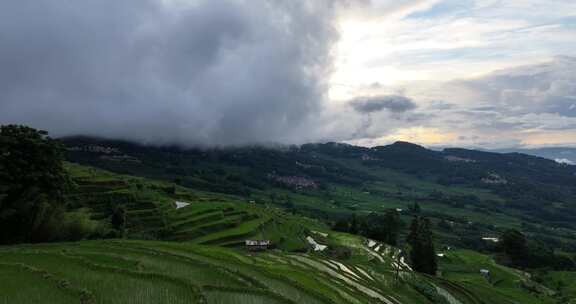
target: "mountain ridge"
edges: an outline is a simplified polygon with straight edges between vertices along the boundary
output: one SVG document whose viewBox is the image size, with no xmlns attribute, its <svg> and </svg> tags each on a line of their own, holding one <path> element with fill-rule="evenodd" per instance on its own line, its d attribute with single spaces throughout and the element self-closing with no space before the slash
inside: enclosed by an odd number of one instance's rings
<svg viewBox="0 0 576 304">
<path fill-rule="evenodd" d="M 415 201 L 419 201 L 450 208 L 450 212 L 478 213 L 486 212 L 510 214 L 518 222 L 544 221 L 542 225 L 558 225 L 575 229 L 576 211 L 574 198 L 576 194 L 576 166 L 564 165 L 541 157 L 511 153 L 505 154 L 457 148 L 435 151 L 412 143 L 398 142 L 391 145 L 368 148 L 339 143 L 323 143 L 286 146 L 281 149 L 255 146 L 238 148 L 198 149 L 184 149 L 180 147 L 155 147 L 107 140 L 84 138 L 80 140 L 70 138 L 62 140 L 68 146 L 69 161 L 98 167 L 115 172 L 135 175 L 175 182 L 189 188 L 223 193 L 264 200 L 278 191 L 294 198 L 296 207 L 332 219 L 356 212 L 370 212 L 378 210 L 376 201 L 404 209 Z M 341 191 L 357 193 L 355 197 L 342 197 Z M 471 193 L 471 199 L 464 199 L 463 193 Z M 93 147 L 114 148 L 108 151 Z M 443 193 L 444 198 L 437 197 L 437 192 Z M 326 199 L 331 196 L 341 197 L 338 199 Z"/>
</svg>

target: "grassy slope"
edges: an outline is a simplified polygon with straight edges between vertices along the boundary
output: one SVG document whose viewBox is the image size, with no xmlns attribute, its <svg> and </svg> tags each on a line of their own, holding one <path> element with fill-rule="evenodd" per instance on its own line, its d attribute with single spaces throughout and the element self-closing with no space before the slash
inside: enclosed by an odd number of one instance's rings
<svg viewBox="0 0 576 304">
<path fill-rule="evenodd" d="M 357 160 L 345 160 L 331 159 L 354 170 L 363 171 L 377 177 L 379 181 L 371 183 L 364 188 L 333 184 L 325 191 L 304 191 L 296 192 L 285 190 L 274 189 L 255 194 L 262 200 L 269 200 L 270 193 L 274 193 L 278 196 L 292 196 L 297 209 L 313 210 L 317 213 L 323 213 L 338 216 L 346 216 L 353 212 L 364 214 L 371 212 L 381 212 L 389 208 L 398 208 L 406 210 L 417 200 L 424 211 L 432 211 L 438 214 L 448 215 L 474 222 L 480 222 L 494 225 L 498 227 L 511 227 L 520 228 L 521 220 L 511 210 L 507 213 L 491 213 L 487 214 L 483 211 L 476 210 L 472 204 L 461 207 L 456 207 L 425 198 L 435 191 L 454 196 L 472 195 L 477 197 L 481 200 L 498 203 L 504 200 L 500 197 L 491 193 L 489 190 L 462 186 L 444 186 L 430 180 L 416 178 L 415 176 L 384 168 L 372 167 L 367 168 Z"/>
<path fill-rule="evenodd" d="M 393 303 L 430 303 L 427 299 L 412 287 L 413 281 L 429 282 L 455 299 L 452 303 L 552 303 L 552 299 L 533 296 L 517 283 L 525 278 L 512 270 L 496 265 L 486 257 L 473 252 L 457 251 L 448 253 L 448 262 L 442 261 L 443 279 L 425 278 L 404 271 L 403 284 L 395 285 L 393 263 L 395 250 L 367 246 L 360 237 L 331 232 L 318 221 L 288 214 L 280 209 L 260 204 L 249 203 L 234 196 L 198 191 L 177 187 L 175 193 L 170 191 L 171 183 L 120 175 L 97 169 L 68 163 L 68 169 L 79 186 L 70 199 L 89 204 L 96 216 L 105 220 L 105 205 L 117 203 L 118 199 L 128 195 L 130 232 L 136 237 L 161 231 L 169 237 L 192 242 L 174 243 L 146 241 L 95 241 L 64 244 L 11 247 L 1 248 L 0 266 L 5 276 L 18 279 L 0 289 L 7 295 L 29 282 L 49 299 L 49 303 L 67 303 L 71 297 L 93 299 L 98 303 L 175 303 L 191 301 L 214 303 L 228 303 L 232 299 L 242 299 L 240 303 L 369 303 L 375 297 Z M 205 245 L 237 246 L 246 238 L 272 239 L 283 250 L 307 250 L 306 236 L 313 236 L 320 244 L 343 245 L 353 248 L 353 257 L 342 262 L 353 275 L 322 254 L 289 254 L 284 251 L 276 251 L 250 256 L 241 251 Z M 382 204 L 388 207 L 407 207 L 407 201 L 400 200 L 396 206 L 357 189 L 341 187 L 337 190 L 339 200 L 350 200 L 371 209 Z M 302 193 L 296 195 L 296 205 L 306 202 L 313 208 L 337 208 L 318 193 Z M 478 273 L 480 268 L 491 269 L 497 283 L 488 284 Z M 175 209 L 175 200 L 191 203 L 187 207 Z M 382 187 L 400 187 L 396 184 L 383 182 Z M 313 232 L 330 233 L 327 237 Z M 419 181 L 424 190 L 426 181 Z M 449 191 L 468 191 L 461 188 Z M 31 303 L 24 299 L 19 303 Z"/>
<path fill-rule="evenodd" d="M 42 303 L 77 303 L 82 299 L 83 303 L 313 303 L 432 303 L 413 287 L 414 282 L 427 282 L 451 299 L 451 303 L 471 304 L 508 303 L 553 303 L 550 298 L 537 297 L 516 285 L 516 280 L 527 279 L 513 270 L 495 265 L 484 256 L 472 252 L 456 251 L 448 253 L 449 261 L 441 264 L 444 272 L 443 278 L 433 278 L 416 275 L 402 266 L 400 282 L 395 280 L 394 256 L 398 253 L 396 249 L 379 244 L 368 247 L 365 241 L 358 237 L 344 234 L 330 233 L 324 240 L 330 244 L 347 244 L 353 248 L 353 258 L 341 261 L 322 254 L 304 253 L 288 253 L 276 250 L 254 254 L 229 248 L 172 242 L 112 240 L 106 241 L 84 241 L 72 243 L 27 245 L 0 247 L 0 275 L 7 284 L 0 285 L 0 303 L 35 303 L 34 297 L 42 299 Z M 488 268 L 494 272 L 495 283 L 489 284 L 476 272 L 479 267 Z M 33 298 L 17 296 L 21 290 L 33 292 Z"/>
<path fill-rule="evenodd" d="M 543 284 L 549 287 L 560 291 L 561 295 L 565 297 L 567 303 L 576 303 L 576 272 L 557 271 L 553 271 L 546 274 L 543 278 Z"/>
<path fill-rule="evenodd" d="M 372 295 L 393 294 L 386 286 L 386 281 L 374 281 L 367 278 L 356 278 L 342 271 L 334 270 L 315 257 L 304 255 L 286 255 L 279 252 L 273 252 L 251 256 L 232 250 L 219 247 L 194 245 L 187 243 L 174 243 L 143 241 L 89 241 L 77 243 L 10 247 L 0 248 L 0 258 L 3 262 L 2 267 L 11 270 L 5 274 L 18 279 L 2 287 L 7 293 L 0 294 L 0 303 L 10 300 L 14 303 L 32 303 L 12 296 L 15 291 L 29 283 L 35 283 L 35 289 L 45 297 L 45 303 L 66 303 L 66 297 L 75 296 L 64 292 L 55 284 L 39 275 L 35 278 L 35 272 L 17 266 L 22 265 L 43 271 L 72 288 L 81 290 L 96 303 L 200 303 L 204 301 L 211 303 L 231 303 L 229 299 L 235 299 L 235 303 L 368 303 Z M 364 290 L 358 289 L 357 282 L 363 282 Z M 336 274 L 339 278 L 332 277 L 331 273 Z"/>
<path fill-rule="evenodd" d="M 530 281 L 529 275 L 517 270 L 505 267 L 497 264 L 489 257 L 473 251 L 467 250 L 454 250 L 446 252 L 444 257 L 440 259 L 440 266 L 443 272 L 443 277 L 454 282 L 459 282 L 485 299 L 492 299 L 493 303 L 524 303 L 528 304 L 532 303 L 536 304 L 541 303 L 557 303 L 550 297 L 546 296 L 544 292 L 540 294 L 528 292 L 523 286 L 537 286 L 544 291 L 548 291 L 546 288 Z M 490 271 L 490 277 L 486 278 L 480 274 L 480 269 L 485 269 Z"/>
<path fill-rule="evenodd" d="M 391 146 L 369 149 L 338 144 L 306 145 L 299 148 L 273 149 L 250 147 L 235 149 L 192 150 L 162 149 L 112 141 L 85 138 L 68 140 L 67 144 L 77 150 L 69 155 L 70 159 L 110 170 L 169 181 L 177 181 L 191 188 L 240 195 L 246 200 L 248 196 L 256 201 L 283 207 L 294 206 L 299 213 L 307 216 L 331 220 L 349 216 L 353 213 L 361 214 L 393 208 L 407 209 L 417 201 L 426 215 L 435 222 L 444 219 L 455 222 L 453 231 L 437 231 L 443 242 L 455 246 L 467 246 L 474 240 L 499 234 L 506 228 L 520 228 L 531 235 L 552 241 L 576 244 L 573 237 L 575 230 L 569 206 L 571 186 L 573 175 L 568 168 L 560 167 L 553 162 L 517 155 L 499 155 L 475 151 L 453 150 L 443 154 L 405 143 Z M 270 179 L 271 172 L 286 176 L 306 177 L 320 184 L 320 189 L 289 189 Z M 138 158 L 138 162 L 108 160 L 108 154 L 90 151 L 86 147 L 91 145 L 117 148 L 119 155 L 126 154 Z M 510 188 L 484 184 L 480 180 L 492 171 L 506 176 L 510 173 Z M 478 161 L 473 163 L 448 161 L 443 158 L 449 154 Z M 551 189 L 551 193 L 562 193 L 561 198 L 532 190 Z M 441 193 L 445 196 L 440 199 L 431 195 Z M 373 161 L 363 160 L 368 155 Z M 556 189 L 557 183 L 565 186 Z M 542 206 L 551 206 L 542 211 Z M 525 179 L 531 181 L 527 187 Z"/>
<path fill-rule="evenodd" d="M 128 236 L 136 238 L 159 237 L 183 241 L 192 241 L 199 244 L 226 245 L 237 245 L 247 238 L 258 238 L 271 239 L 282 249 L 293 250 L 305 248 L 304 231 L 311 229 L 325 229 L 324 225 L 316 221 L 290 215 L 280 209 L 249 203 L 233 196 L 191 190 L 183 187 L 176 187 L 176 192 L 171 191 L 174 184 L 130 176 L 125 176 L 94 168 L 67 163 L 67 168 L 78 185 L 74 193 L 68 197 L 78 207 L 86 207 L 92 210 L 95 217 L 106 221 L 114 207 L 120 203 L 127 207 Z M 190 203 L 185 207 L 176 210 L 175 201 Z"/>
</svg>

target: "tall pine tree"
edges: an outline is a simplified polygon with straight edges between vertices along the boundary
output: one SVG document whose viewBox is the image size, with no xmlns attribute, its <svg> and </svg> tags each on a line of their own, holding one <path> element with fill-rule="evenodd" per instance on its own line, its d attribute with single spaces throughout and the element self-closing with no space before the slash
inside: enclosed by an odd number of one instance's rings
<svg viewBox="0 0 576 304">
<path fill-rule="evenodd" d="M 437 267 L 436 255 L 433 240 L 433 235 L 430 222 L 427 218 L 419 217 L 415 217 L 410 227 L 410 232 L 407 238 L 407 242 L 410 246 L 410 258 L 412 266 L 415 271 L 432 275 L 436 275 Z"/>
<path fill-rule="evenodd" d="M 422 257 L 424 260 L 424 268 L 422 272 L 433 275 L 435 275 L 437 271 L 437 258 L 434 245 L 433 234 L 431 227 L 431 223 L 429 219 L 425 218 L 422 221 L 422 232 L 421 230 L 423 242 L 422 248 L 423 252 Z"/>
<path fill-rule="evenodd" d="M 390 209 L 385 212 L 384 218 L 383 229 L 384 239 L 383 241 L 387 244 L 394 246 L 398 245 L 398 236 L 402 227 L 402 222 L 399 213 L 394 209 Z"/>
</svg>

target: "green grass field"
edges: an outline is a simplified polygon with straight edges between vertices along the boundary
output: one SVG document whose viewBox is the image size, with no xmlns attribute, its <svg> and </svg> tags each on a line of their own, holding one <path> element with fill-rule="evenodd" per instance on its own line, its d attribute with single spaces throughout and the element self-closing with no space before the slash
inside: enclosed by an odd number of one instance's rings
<svg viewBox="0 0 576 304">
<path fill-rule="evenodd" d="M 270 239 L 281 249 L 294 250 L 305 248 L 305 232 L 311 229 L 326 229 L 321 222 L 291 215 L 278 208 L 250 203 L 237 197 L 220 194 L 196 191 L 165 182 L 121 175 L 98 169 L 69 163 L 67 168 L 77 186 L 68 199 L 79 207 L 88 208 L 95 219 L 105 220 L 115 206 L 120 204 L 127 209 L 127 236 L 131 238 L 156 239 L 160 238 L 181 241 L 190 241 L 200 244 L 231 246 L 243 245 L 245 239 L 253 238 Z M 182 202 L 189 205 L 181 208 L 176 208 L 176 202 Z"/>
<path fill-rule="evenodd" d="M 0 248 L 0 256 L 3 279 L 10 283 L 1 286 L 0 303 L 35 303 L 29 298 L 16 296 L 22 287 L 41 295 L 45 303 L 71 303 L 88 300 L 82 303 L 305 303 L 348 303 L 354 299 L 355 303 L 368 303 L 372 295 L 389 293 L 382 281 L 365 282 L 366 290 L 360 290 L 355 286 L 359 280 L 353 275 L 332 269 L 316 257 L 305 255 L 285 255 L 279 251 L 252 255 L 225 248 L 209 246 L 200 246 L 189 243 L 178 243 L 143 241 L 84 241 L 76 243 L 20 246 Z"/>
<path fill-rule="evenodd" d="M 449 250 L 440 260 L 441 276 L 433 277 L 416 274 L 398 258 L 401 250 L 351 234 L 333 232 L 322 221 L 289 212 L 266 201 L 268 193 L 262 192 L 250 200 L 236 196 L 192 190 L 167 182 L 122 175 L 74 164 L 66 164 L 77 186 L 67 199 L 72 206 L 89 210 L 93 218 L 105 222 L 109 221 L 110 210 L 120 203 L 127 211 L 126 239 L 117 239 L 0 247 L 0 304 L 55 303 L 107 304 L 112 303 L 299 303 L 464 304 L 512 304 L 561 303 L 550 291 L 560 283 L 563 295 L 574 296 L 574 273 L 550 272 L 549 277 L 550 284 L 536 284 L 524 273 L 498 265 L 488 256 L 465 250 Z M 366 212 L 386 208 L 408 208 L 407 200 L 382 200 L 373 194 L 349 187 L 337 187 L 333 198 L 327 198 L 318 193 L 278 191 L 291 195 L 297 208 L 346 214 L 353 205 Z M 243 245 L 245 239 L 267 239 L 272 241 L 274 249 L 256 253 L 247 251 Z M 330 249 L 343 246 L 351 250 L 351 257 L 341 259 L 330 255 Z M 489 269 L 492 276 L 488 280 L 480 274 L 479 269 Z M 329 249 L 316 251 L 309 238 Z M 346 202 L 337 207 L 331 200 Z M 176 202 L 185 202 L 186 206 L 178 208 Z M 393 184 L 381 184 L 392 191 Z M 424 206 L 424 208 L 444 208 L 440 206 Z"/>
<path fill-rule="evenodd" d="M 554 292 L 545 287 L 530 280 L 530 275 L 515 269 L 509 268 L 496 264 L 491 257 L 469 250 L 454 250 L 446 252 L 444 257 L 440 258 L 441 268 L 443 273 L 442 277 L 454 282 L 458 282 L 477 293 L 484 299 L 489 298 L 493 299 L 494 303 L 557 303 L 552 296 Z M 480 273 L 481 268 L 490 271 L 489 277 L 484 276 Z M 530 292 L 532 288 L 540 292 Z"/>
<path fill-rule="evenodd" d="M 239 249 L 174 242 L 113 240 L 0 247 L 0 303 L 239 303 L 424 303 L 435 303 L 413 286 L 420 284 L 429 284 L 449 303 L 474 304 L 511 303 L 555 303 L 551 297 L 532 294 L 518 284 L 520 280 L 530 281 L 526 276 L 514 270 L 497 265 L 486 256 L 467 251 L 450 251 L 441 265 L 443 276 L 436 278 L 419 275 L 402 266 L 397 280 L 394 264 L 396 249 L 376 243 L 369 247 L 365 240 L 352 235 L 336 234 L 327 236 L 331 244 L 347 244 L 354 248 L 354 256 L 347 260 L 338 260 L 320 253 L 288 253 L 278 250 L 254 253 Z M 493 275 L 490 283 L 477 272 L 481 268 L 490 269 Z"/>
</svg>

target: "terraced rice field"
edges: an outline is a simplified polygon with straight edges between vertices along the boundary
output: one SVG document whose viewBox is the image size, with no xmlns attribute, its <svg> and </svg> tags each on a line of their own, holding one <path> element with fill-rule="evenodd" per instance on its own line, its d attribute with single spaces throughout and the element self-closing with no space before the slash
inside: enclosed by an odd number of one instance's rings
<svg viewBox="0 0 576 304">
<path fill-rule="evenodd" d="M 440 281 L 440 284 L 449 288 L 453 288 L 452 283 L 456 282 L 467 288 L 468 292 L 472 291 L 482 297 L 487 297 L 492 298 L 495 303 L 513 303 L 534 304 L 557 303 L 553 300 L 542 295 L 548 292 L 547 288 L 531 281 L 529 275 L 518 270 L 509 268 L 496 264 L 492 258 L 470 250 L 453 250 L 445 253 L 445 257 L 439 258 L 440 265 L 443 270 L 443 277 L 448 280 Z M 533 293 L 522 287 L 524 285 L 532 285 L 533 287 L 541 290 L 542 294 Z M 480 269 L 484 269 L 489 270 L 491 276 L 485 277 L 480 274 Z"/>
<path fill-rule="evenodd" d="M 234 241 L 240 243 L 248 236 L 270 219 L 265 214 L 261 214 L 243 209 L 237 205 L 227 204 L 217 204 L 213 203 L 193 203 L 187 207 L 181 208 L 173 213 L 171 228 L 173 232 L 173 239 L 178 240 L 193 240 L 197 243 L 214 244 L 229 243 L 234 244 Z"/>
<path fill-rule="evenodd" d="M 413 281 L 427 281 L 452 304 L 470 304 L 497 303 L 482 301 L 470 288 L 451 281 L 417 275 L 404 266 L 393 265 L 398 251 L 382 244 L 359 240 L 365 255 L 346 260 L 339 260 L 317 253 L 288 253 L 278 250 L 255 253 L 237 249 L 174 242 L 110 240 L 106 241 L 84 241 L 72 243 L 28 245 L 0 247 L 0 303 L 18 304 L 23 303 L 198 303 L 353 303 L 357 304 L 370 303 L 403 304 L 412 303 L 433 303 L 411 286 Z M 367 249 L 375 254 L 368 254 Z"/>
<path fill-rule="evenodd" d="M 71 205 L 80 208 L 87 208 L 95 219 L 109 220 L 112 210 L 120 206 L 126 211 L 126 237 L 138 239 L 162 239 L 170 241 L 138 241 L 116 240 L 0 247 L 0 304 L 49 303 L 113 304 L 118 303 L 247 303 L 338 303 L 433 304 L 552 303 L 545 299 L 538 299 L 518 286 L 529 279 L 507 268 L 496 265 L 488 257 L 464 251 L 448 252 L 441 262 L 442 278 L 430 277 L 413 273 L 405 260 L 406 254 L 397 248 L 356 236 L 332 231 L 319 222 L 267 206 L 249 203 L 236 198 L 193 191 L 167 183 L 123 176 L 101 170 L 69 164 L 69 168 L 78 187 L 68 198 Z M 256 253 L 244 251 L 243 244 L 246 239 L 271 240 L 274 248 Z M 339 259 L 331 255 L 331 248 L 346 247 L 351 251 L 351 257 Z M 477 273 L 480 268 L 488 268 L 494 275 L 496 282 L 488 282 Z M 419 288 L 423 284 L 444 301 L 437 302 Z"/>
<path fill-rule="evenodd" d="M 68 198 L 71 203 L 79 208 L 88 208 L 94 219 L 105 220 L 110 217 L 114 209 L 120 206 L 126 210 L 126 235 L 131 238 L 142 239 L 165 239 L 181 241 L 192 241 L 199 244 L 230 246 L 241 246 L 246 238 L 269 239 L 284 249 L 291 250 L 306 248 L 303 235 L 303 225 L 286 220 L 287 214 L 277 209 L 268 209 L 224 196 L 205 195 L 196 193 L 189 189 L 174 186 L 167 183 L 151 181 L 146 179 L 123 176 L 94 168 L 68 164 L 68 168 L 77 186 L 75 190 Z"/>
<path fill-rule="evenodd" d="M 350 264 L 344 272 L 338 262 L 327 262 L 317 257 L 304 254 L 285 255 L 280 252 L 251 255 L 242 252 L 224 248 L 177 243 L 142 241 L 85 241 L 76 243 L 4 247 L 0 249 L 0 280 L 9 283 L 0 285 L 0 303 L 32 303 L 29 297 L 18 296 L 22 290 L 35 295 L 47 303 L 360 303 L 398 303 L 390 294 L 388 275 L 382 273 L 374 277 Z"/>
</svg>

